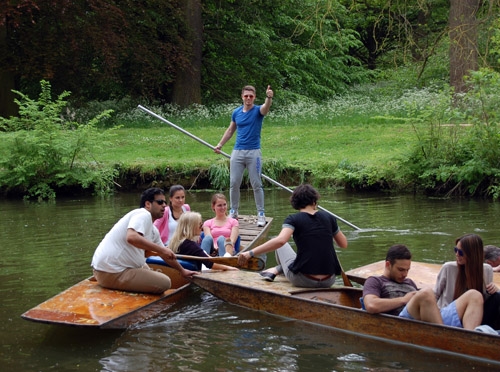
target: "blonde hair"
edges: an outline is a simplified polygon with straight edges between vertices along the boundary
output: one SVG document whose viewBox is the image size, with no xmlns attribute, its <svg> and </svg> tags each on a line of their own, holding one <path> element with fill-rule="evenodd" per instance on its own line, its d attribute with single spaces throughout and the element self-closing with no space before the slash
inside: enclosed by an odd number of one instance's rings
<svg viewBox="0 0 500 372">
<path fill-rule="evenodd" d="M 200 213 L 188 211 L 182 214 L 178 221 L 178 224 L 170 242 L 169 247 L 174 253 L 177 253 L 180 246 L 184 240 L 191 240 L 195 242 L 199 241 L 200 232 L 199 227 L 202 222 L 202 218 Z"/>
</svg>

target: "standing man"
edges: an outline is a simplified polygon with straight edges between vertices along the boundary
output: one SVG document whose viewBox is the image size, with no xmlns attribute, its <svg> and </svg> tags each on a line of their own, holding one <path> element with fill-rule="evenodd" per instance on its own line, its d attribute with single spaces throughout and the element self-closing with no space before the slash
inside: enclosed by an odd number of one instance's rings
<svg viewBox="0 0 500 372">
<path fill-rule="evenodd" d="M 262 171 L 261 132 L 264 116 L 268 114 L 272 103 L 273 93 L 270 86 L 267 87 L 265 100 L 264 104 L 259 106 L 254 104 L 256 96 L 256 89 L 252 86 L 247 85 L 242 90 L 241 97 L 244 104 L 233 111 L 230 124 L 215 149 L 215 153 L 220 153 L 223 146 L 233 135 L 236 130 L 237 133 L 236 141 L 230 159 L 230 217 L 237 218 L 240 199 L 240 189 L 245 168 L 248 170 L 250 181 L 253 188 L 258 217 L 257 226 L 264 226 L 266 223 L 264 209 L 264 194 L 261 177 Z"/>
<path fill-rule="evenodd" d="M 469 290 L 447 306 L 440 309 L 437 304 L 436 295 L 430 287 L 418 290 L 415 283 L 407 277 L 411 264 L 412 254 L 405 245 L 399 244 L 391 247 L 387 252 L 383 276 L 370 276 L 365 282 L 363 290 L 363 302 L 367 312 L 372 313 L 386 313 L 406 318 L 419 320 L 437 324 L 443 324 L 473 330 L 481 324 L 483 313 L 483 301 L 482 294 L 473 289 Z"/>
<path fill-rule="evenodd" d="M 96 280 L 102 287 L 126 291 L 160 294 L 171 287 L 171 280 L 167 275 L 151 270 L 146 263 L 145 251 L 151 251 L 163 258 L 168 264 L 179 271 L 183 277 L 190 278 L 197 273 L 184 269 L 178 262 L 174 253 L 168 248 L 164 246 L 158 230 L 152 223 L 163 216 L 167 204 L 163 190 L 158 188 L 149 188 L 141 195 L 140 208 L 132 210 L 120 219 L 105 236 L 95 251 L 91 264 Z"/>
</svg>

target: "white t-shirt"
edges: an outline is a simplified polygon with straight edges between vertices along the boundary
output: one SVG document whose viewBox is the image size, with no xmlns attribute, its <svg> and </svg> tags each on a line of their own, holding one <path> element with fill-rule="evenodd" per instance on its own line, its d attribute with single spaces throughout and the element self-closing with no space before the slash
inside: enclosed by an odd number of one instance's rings
<svg viewBox="0 0 500 372">
<path fill-rule="evenodd" d="M 91 265 L 96 270 L 112 273 L 118 273 L 128 268 L 139 268 L 143 267 L 146 261 L 145 254 L 145 250 L 137 248 L 130 244 L 126 240 L 127 230 L 130 228 L 142 234 L 146 239 L 163 246 L 158 229 L 153 225 L 151 213 L 143 208 L 138 208 L 128 213 L 120 219 L 106 235 L 101 242 L 94 253 Z"/>
</svg>

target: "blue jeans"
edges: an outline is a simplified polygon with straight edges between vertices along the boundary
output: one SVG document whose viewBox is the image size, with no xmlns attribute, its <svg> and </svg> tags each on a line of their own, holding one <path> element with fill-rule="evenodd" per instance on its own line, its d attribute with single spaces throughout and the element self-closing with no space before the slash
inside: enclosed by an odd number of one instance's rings
<svg viewBox="0 0 500 372">
<path fill-rule="evenodd" d="M 213 237 L 211 236 L 203 236 L 202 238 L 201 247 L 206 253 L 210 255 L 211 251 L 215 249 Z M 220 236 L 217 240 L 217 245 L 219 250 L 218 253 L 219 256 L 224 256 L 226 252 L 225 246 L 225 242 L 226 238 L 224 236 Z M 235 253 L 239 252 L 240 242 L 240 238 L 239 236 L 234 246 L 234 249 Z"/>
</svg>

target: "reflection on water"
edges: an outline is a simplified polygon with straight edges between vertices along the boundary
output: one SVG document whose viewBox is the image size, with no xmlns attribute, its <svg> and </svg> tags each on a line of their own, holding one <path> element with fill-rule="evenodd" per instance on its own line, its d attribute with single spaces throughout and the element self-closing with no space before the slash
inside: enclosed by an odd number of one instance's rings
<svg viewBox="0 0 500 372">
<path fill-rule="evenodd" d="M 0 280 L 1 307 L 0 312 L 0 336 L 3 346 L 0 350 L 0 360 L 3 370 L 28 371 L 62 370 L 67 371 L 164 371 L 179 370 L 194 371 L 217 370 L 314 371 L 318 370 L 345 371 L 419 371 L 434 370 L 436 363 L 454 370 L 479 370 L 488 367 L 468 360 L 458 361 L 443 354 L 418 351 L 303 323 L 267 315 L 227 304 L 198 289 L 190 298 L 177 304 L 169 311 L 156 318 L 125 331 L 84 330 L 33 323 L 22 320 L 20 314 L 91 274 L 90 261 L 95 248 L 106 232 L 120 217 L 138 204 L 138 195 L 119 195 L 109 199 L 88 198 L 68 199 L 40 205 L 14 201 L 0 200 L 0 249 L 2 254 Z M 320 202 L 321 206 L 360 227 L 358 232 L 339 222 L 349 241 L 349 248 L 338 252 L 345 271 L 383 258 L 389 245 L 405 242 L 412 250 L 417 261 L 438 262 L 454 259 L 452 249 L 456 236 L 475 231 L 482 236 L 486 244 L 500 244 L 500 238 L 496 221 L 500 204 L 484 201 L 428 199 L 414 196 L 355 195 L 324 191 Z M 289 205 L 289 192 L 276 190 L 266 193 L 266 214 L 275 218 L 269 235 L 277 235 L 285 216 L 294 212 Z M 206 218 L 211 218 L 210 193 L 199 192 L 187 194 L 188 204 Z M 241 214 L 254 214 L 253 192 L 242 193 L 242 203 L 249 210 L 240 210 Z M 274 261 L 272 253 L 267 259 L 270 266 Z"/>
</svg>

